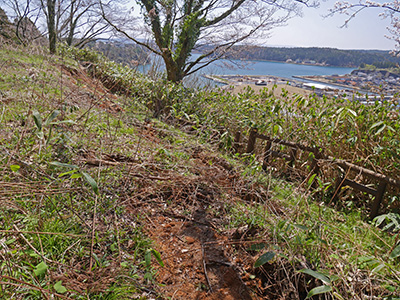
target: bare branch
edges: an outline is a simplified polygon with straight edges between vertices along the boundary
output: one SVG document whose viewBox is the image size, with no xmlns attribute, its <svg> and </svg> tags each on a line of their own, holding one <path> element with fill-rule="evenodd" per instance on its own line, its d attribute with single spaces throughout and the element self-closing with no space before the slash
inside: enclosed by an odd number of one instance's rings
<svg viewBox="0 0 400 300">
<path fill-rule="evenodd" d="M 325 17 L 332 16 L 336 14 L 343 14 L 348 16 L 344 23 L 341 27 L 347 27 L 352 20 L 363 11 L 366 9 L 378 9 L 381 11 L 380 16 L 383 18 L 391 18 L 391 24 L 388 30 L 391 35 L 386 38 L 392 39 L 396 41 L 396 49 L 400 48 L 400 23 L 397 14 L 400 13 L 400 1 L 394 0 L 391 2 L 380 3 L 375 1 L 368 0 L 362 1 L 354 3 L 343 1 L 336 2 L 334 6 Z"/>
<path fill-rule="evenodd" d="M 116 31 L 137 44 L 142 46 L 146 48 L 152 52 L 156 54 L 161 56 L 162 55 L 161 52 L 158 51 L 149 45 L 149 43 L 142 42 L 137 39 L 136 39 L 131 36 L 125 31 L 121 29 L 110 20 L 107 16 L 104 10 L 104 6 L 103 6 L 102 2 L 100 2 L 101 12 L 102 12 L 102 16 L 107 23 Z"/>
</svg>

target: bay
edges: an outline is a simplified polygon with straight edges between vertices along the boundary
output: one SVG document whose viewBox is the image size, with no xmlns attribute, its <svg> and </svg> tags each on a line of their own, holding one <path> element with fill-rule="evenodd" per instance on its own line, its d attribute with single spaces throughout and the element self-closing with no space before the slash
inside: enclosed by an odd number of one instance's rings
<svg viewBox="0 0 400 300">
<path fill-rule="evenodd" d="M 355 68 L 337 67 L 328 66 L 306 65 L 289 63 L 265 61 L 245 61 L 233 60 L 232 63 L 227 60 L 220 60 L 213 63 L 199 71 L 202 75 L 208 74 L 209 75 L 268 75 L 291 79 L 295 76 L 330 75 L 338 74 L 339 75 L 349 74 Z M 197 55 L 191 55 L 194 60 L 198 54 Z M 237 66 L 235 67 L 228 67 L 230 66 Z"/>
<path fill-rule="evenodd" d="M 234 60 L 230 60 L 220 59 L 201 69 L 193 75 L 197 78 L 197 84 L 204 85 L 214 84 L 221 85 L 206 78 L 199 79 L 204 75 L 259 75 L 274 76 L 286 79 L 293 79 L 293 76 L 308 76 L 335 75 L 333 74 L 341 75 L 348 74 L 352 72 L 355 68 L 339 67 L 327 66 L 307 65 L 290 63 L 266 61 Z M 151 64 L 141 66 L 140 71 L 146 73 L 156 66 L 158 66 L 155 69 L 162 72 L 164 69 L 163 63 L 161 59 L 157 59 Z M 189 61 L 194 61 L 201 55 L 199 54 L 192 54 Z M 303 81 L 309 82 L 307 79 Z"/>
</svg>

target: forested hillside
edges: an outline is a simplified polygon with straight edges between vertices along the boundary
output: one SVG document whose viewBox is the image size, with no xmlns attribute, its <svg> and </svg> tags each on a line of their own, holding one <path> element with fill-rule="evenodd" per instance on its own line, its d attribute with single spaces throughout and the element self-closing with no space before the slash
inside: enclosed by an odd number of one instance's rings
<svg viewBox="0 0 400 300">
<path fill-rule="evenodd" d="M 262 60 L 279 61 L 284 62 L 288 60 L 303 62 L 313 62 L 332 66 L 353 67 L 358 67 L 362 64 L 370 64 L 388 62 L 400 63 L 400 58 L 392 56 L 389 51 L 369 50 L 343 50 L 331 48 L 286 48 L 264 47 L 255 47 L 248 50 L 240 51 L 239 52 L 242 58 L 253 60 Z"/>
<path fill-rule="evenodd" d="M 364 65 L 375 65 L 379 67 L 388 66 L 393 67 L 400 63 L 400 57 L 393 56 L 390 51 L 372 50 L 345 50 L 330 48 L 292 48 L 270 47 L 246 47 L 238 46 L 229 54 L 225 57 L 236 59 L 259 60 L 299 63 L 328 65 L 329 66 L 352 67 L 357 68 Z M 139 46 L 121 40 L 119 41 L 101 41 L 89 43 L 88 47 L 102 53 L 110 59 L 114 61 L 134 66 L 148 62 L 150 54 L 147 50 Z M 200 52 L 209 50 L 209 47 L 205 46 L 199 48 Z"/>
</svg>

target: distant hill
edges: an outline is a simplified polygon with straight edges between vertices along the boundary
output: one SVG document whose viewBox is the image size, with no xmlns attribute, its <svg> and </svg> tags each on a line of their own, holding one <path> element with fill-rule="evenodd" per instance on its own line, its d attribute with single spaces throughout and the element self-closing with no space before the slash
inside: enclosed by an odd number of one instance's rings
<svg viewBox="0 0 400 300">
<path fill-rule="evenodd" d="M 118 63 L 122 63 L 131 67 L 137 67 L 137 65 L 146 63 L 148 59 L 149 53 L 141 47 L 135 44 L 130 43 L 126 43 L 118 41 L 99 41 L 95 42 L 91 42 L 86 46 L 104 54 L 108 58 Z"/>
<path fill-rule="evenodd" d="M 284 62 L 289 61 L 299 63 L 309 63 L 322 64 L 330 66 L 351 67 L 358 67 L 363 64 L 367 64 L 372 65 L 377 63 L 388 62 L 398 64 L 400 64 L 400 58 L 392 56 L 389 51 L 373 50 L 343 50 L 331 48 L 319 48 L 315 47 L 309 48 L 289 48 L 267 47 L 254 47 L 247 49 L 237 49 L 242 58 L 252 60 L 263 60 Z"/>
<path fill-rule="evenodd" d="M 393 67 L 400 63 L 400 57 L 392 56 L 389 51 L 375 50 L 344 50 L 332 48 L 322 48 L 314 47 L 310 48 L 260 47 L 236 46 L 226 57 L 233 59 L 258 60 L 312 64 L 332 66 L 357 68 L 364 65 L 379 65 L 386 64 Z M 110 59 L 116 62 L 123 63 L 128 65 L 134 67 L 138 64 L 148 63 L 149 56 L 149 52 L 144 48 L 121 39 L 112 41 L 101 41 L 90 43 L 89 47 L 101 52 Z M 196 53 L 206 52 L 211 50 L 211 46 L 204 45 L 196 49 Z"/>
</svg>

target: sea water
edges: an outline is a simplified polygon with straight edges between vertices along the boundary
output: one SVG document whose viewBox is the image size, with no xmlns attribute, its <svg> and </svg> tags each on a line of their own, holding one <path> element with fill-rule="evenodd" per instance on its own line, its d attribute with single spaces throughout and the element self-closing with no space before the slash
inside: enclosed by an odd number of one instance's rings
<svg viewBox="0 0 400 300">
<path fill-rule="evenodd" d="M 236 60 L 231 60 L 222 59 L 215 61 L 196 72 L 195 77 L 200 77 L 204 75 L 267 75 L 280 77 L 286 79 L 293 79 L 293 76 L 334 75 L 334 74 L 341 75 L 348 74 L 355 69 L 354 68 L 340 67 L 309 65 L 297 64 L 280 62 L 262 61 Z M 145 73 L 149 71 L 151 67 L 151 64 L 142 66 L 138 69 Z M 193 54 L 188 61 L 194 61 L 201 55 L 199 54 Z M 158 59 L 156 65 L 160 66 L 159 71 L 162 71 L 163 67 L 163 62 Z M 202 80 L 206 83 L 210 84 L 210 80 L 204 78 Z M 197 69 L 196 65 L 193 69 Z"/>
<path fill-rule="evenodd" d="M 199 74 L 222 75 L 268 75 L 280 77 L 288 79 L 293 79 L 293 76 L 332 75 L 336 74 L 341 75 L 348 74 L 355 69 L 353 68 L 325 66 L 310 65 L 296 64 L 279 62 L 263 61 L 237 61 L 219 60 L 221 61 L 216 61 L 200 70 Z"/>
</svg>

